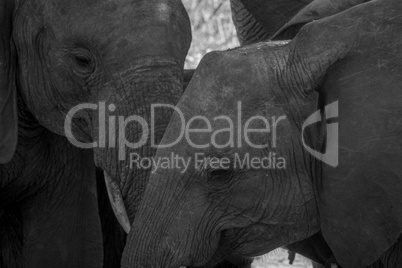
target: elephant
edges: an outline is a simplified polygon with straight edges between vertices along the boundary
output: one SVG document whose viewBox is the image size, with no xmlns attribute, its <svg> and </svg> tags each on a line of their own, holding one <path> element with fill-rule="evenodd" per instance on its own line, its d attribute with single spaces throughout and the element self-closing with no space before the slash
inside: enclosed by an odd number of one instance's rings
<svg viewBox="0 0 402 268">
<path fill-rule="evenodd" d="M 395 0 L 375 0 L 363 3 L 332 16 L 306 24 L 292 41 L 264 42 L 222 52 L 212 52 L 204 57 L 176 108 L 155 156 L 153 170 L 123 253 L 123 267 L 177 267 L 181 266 L 210 267 L 227 256 L 258 256 L 279 247 L 305 240 L 320 232 L 340 265 L 344 267 L 367 267 L 379 260 L 386 267 L 397 267 L 400 263 L 400 239 L 402 232 L 402 169 L 399 164 L 402 160 L 401 88 L 402 84 L 402 41 L 400 37 L 402 28 L 402 2 Z"/>
<path fill-rule="evenodd" d="M 239 41 L 241 45 L 246 45 L 258 42 L 270 40 L 286 40 L 294 38 L 302 26 L 311 21 L 330 16 L 340 12 L 361 3 L 366 2 L 370 0 L 338 0 L 336 1 L 324 0 L 248 0 L 231 0 L 232 17 L 237 33 Z"/>
<path fill-rule="evenodd" d="M 304 25 L 312 21 L 324 18 L 335 14 L 366 1 L 362 0 L 343 0 L 339 1 L 317 0 L 296 1 L 298 0 L 278 1 L 274 0 L 270 1 L 262 1 L 231 0 L 233 19 L 238 33 L 239 41 L 244 45 L 250 44 L 267 40 L 272 40 L 272 41 L 293 39 Z M 314 267 L 322 267 L 319 263 L 323 263 L 326 266 L 336 265 L 337 263 L 332 253 L 321 234 L 318 233 L 304 241 L 300 241 L 293 245 L 288 245 L 287 249 L 292 249 L 291 253 L 296 252 L 311 259 L 320 262 L 316 264 L 313 260 Z"/>
<path fill-rule="evenodd" d="M 236 29 L 238 38 L 241 45 L 246 45 L 270 39 L 276 33 L 300 11 L 314 0 L 234 0 L 230 0 L 232 15 L 232 19 Z"/>
<path fill-rule="evenodd" d="M 126 233 L 116 218 L 107 193 L 107 187 L 105 183 L 105 178 L 102 169 L 97 168 L 96 173 L 98 206 L 101 211 L 100 216 L 102 231 L 104 251 L 104 255 L 103 268 L 113 268 L 120 267 L 122 251 L 123 252 L 126 240 Z M 183 91 L 185 90 L 193 75 L 195 70 L 191 69 L 185 69 L 183 76 Z M 228 263 L 227 268 L 235 267 Z"/>
<path fill-rule="evenodd" d="M 0 178 L 0 267 L 101 267 L 103 262 L 103 243 L 97 197 L 96 168 L 105 174 L 106 183 L 97 188 L 107 188 L 113 205 L 105 213 L 113 208 L 126 232 L 133 220 L 148 178 L 148 171 L 128 168 L 123 159 L 132 153 L 151 156 L 155 151 L 151 143 L 151 133 L 156 143 L 161 139 L 170 117 L 171 111 L 160 109 L 148 131 L 132 120 L 141 117 L 150 122 L 152 104 L 162 103 L 173 105 L 177 103 L 182 93 L 184 60 L 191 42 L 191 30 L 188 16 L 180 0 L 93 1 L 89 0 L 4 0 L 0 5 Z M 134 143 L 149 134 L 149 139 L 141 146 L 121 146 L 121 142 Z M 124 204 L 126 209 L 123 215 L 116 210 L 116 202 L 120 205 Z M 117 119 L 115 126 L 111 118 Z M 115 247 L 121 247 L 118 240 Z"/>
</svg>

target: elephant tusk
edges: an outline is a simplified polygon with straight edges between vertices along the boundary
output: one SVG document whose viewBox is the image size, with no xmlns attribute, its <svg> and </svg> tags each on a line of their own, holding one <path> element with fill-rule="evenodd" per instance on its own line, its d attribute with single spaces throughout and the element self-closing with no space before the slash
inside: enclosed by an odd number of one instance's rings
<svg viewBox="0 0 402 268">
<path fill-rule="evenodd" d="M 130 222 L 128 218 L 125 206 L 123 200 L 120 188 L 119 187 L 105 171 L 104 173 L 105 181 L 108 193 L 112 208 L 117 219 L 120 224 L 124 230 L 127 234 L 130 232 L 131 227 Z"/>
</svg>

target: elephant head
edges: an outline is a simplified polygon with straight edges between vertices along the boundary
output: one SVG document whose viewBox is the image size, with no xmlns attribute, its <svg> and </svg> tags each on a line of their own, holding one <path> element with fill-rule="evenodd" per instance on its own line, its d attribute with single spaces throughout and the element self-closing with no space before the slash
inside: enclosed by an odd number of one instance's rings
<svg viewBox="0 0 402 268">
<path fill-rule="evenodd" d="M 363 267 L 374 262 L 397 240 L 402 231 L 401 169 L 398 164 L 402 159 L 401 132 L 401 55 L 402 2 L 394 0 L 378 0 L 358 5 L 336 15 L 307 24 L 292 41 L 261 43 L 224 52 L 214 52 L 205 56 L 177 107 L 158 149 L 154 162 L 155 169 L 151 176 L 123 255 L 123 267 L 177 267 L 182 266 L 209 267 L 230 255 L 249 257 L 263 254 L 280 246 L 288 245 L 307 238 L 320 231 L 341 267 Z"/>
<path fill-rule="evenodd" d="M 184 60 L 191 42 L 191 34 L 188 16 L 180 0 L 134 0 L 102 1 L 80 0 L 67 1 L 61 0 L 4 0 L 0 5 L 0 108 L 0 162 L 11 164 L 19 159 L 15 154 L 16 147 L 21 146 L 21 139 L 26 137 L 34 127 L 44 128 L 56 134 L 65 136 L 75 145 L 84 149 L 93 148 L 96 165 L 103 169 L 106 174 L 115 211 L 127 232 L 130 228 L 129 219 L 133 220 L 137 205 L 147 180 L 147 171 L 129 168 L 124 160 L 133 152 L 145 156 L 152 156 L 155 150 L 151 146 L 151 133 L 155 144 L 160 140 L 173 110 L 159 110 L 152 125 L 143 123 L 151 121 L 151 104 L 176 104 L 182 93 L 182 80 Z"/>
<path fill-rule="evenodd" d="M 239 40 L 242 45 L 247 45 L 261 41 L 272 40 L 286 40 L 291 39 L 295 36 L 302 26 L 309 22 L 333 15 L 349 8 L 367 1 L 368 0 L 339 0 L 335 1 L 325 0 L 255 0 L 251 1 L 241 0 L 231 0 L 232 17 L 234 22 Z"/>
</svg>

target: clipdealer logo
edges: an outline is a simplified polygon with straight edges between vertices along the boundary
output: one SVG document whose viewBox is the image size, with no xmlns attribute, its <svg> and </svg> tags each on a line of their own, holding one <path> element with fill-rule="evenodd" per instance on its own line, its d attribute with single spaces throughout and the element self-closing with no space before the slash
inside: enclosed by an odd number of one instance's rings
<svg viewBox="0 0 402 268">
<path fill-rule="evenodd" d="M 67 115 L 64 126 L 66 135 L 70 142 L 77 147 L 86 149 L 91 148 L 116 148 L 118 152 L 118 161 L 125 161 L 127 157 L 127 148 L 137 149 L 147 144 L 156 149 L 165 148 L 170 148 L 176 145 L 184 138 L 190 146 L 196 149 L 203 149 L 211 147 L 218 149 L 233 148 L 241 148 L 244 144 L 255 149 L 274 149 L 278 148 L 277 139 L 277 128 L 281 122 L 287 120 L 287 116 L 272 117 L 268 118 L 258 115 L 243 120 L 242 103 L 238 101 L 236 119 L 234 120 L 225 115 L 217 116 L 210 120 L 204 116 L 195 116 L 186 121 L 183 113 L 179 108 L 169 104 L 151 104 L 150 125 L 142 116 L 132 115 L 128 117 L 112 115 L 116 110 L 114 103 L 107 106 L 104 101 L 98 104 L 80 104 L 71 109 Z M 333 167 L 337 167 L 339 162 L 338 141 L 338 123 L 327 123 L 327 136 L 325 153 L 316 152 L 306 144 L 304 136 L 305 129 L 309 126 L 322 121 L 321 109 L 310 116 L 304 123 L 302 127 L 301 139 L 304 147 L 312 156 Z M 155 144 L 155 115 L 158 108 L 172 109 L 180 116 L 181 126 L 180 133 L 175 140 L 169 144 Z M 72 132 L 72 120 L 77 113 L 84 110 L 92 110 L 98 113 L 99 124 L 98 128 L 99 132 L 97 139 L 91 143 L 82 143 L 75 138 Z M 163 166 L 167 168 L 178 168 L 179 163 L 183 163 L 183 168 L 187 170 L 190 160 L 183 156 L 173 155 L 164 161 L 157 161 L 153 158 L 146 159 L 137 153 L 129 153 L 130 159 L 130 168 L 135 162 L 136 168 L 153 169 Z M 239 167 L 254 168 L 269 168 L 286 167 L 286 162 L 284 158 L 274 152 L 269 152 L 269 157 L 258 159 L 252 158 L 248 152 L 240 159 L 239 153 L 232 158 L 240 162 Z M 137 124 L 142 130 L 138 141 L 134 142 L 127 141 L 126 130 L 129 124 Z M 338 117 L 338 101 L 326 106 L 324 113 L 326 121 Z M 228 159 L 204 159 L 199 155 L 194 155 L 197 169 L 202 163 L 211 163 L 227 165 Z M 254 144 L 249 137 L 254 133 L 269 135 L 270 141 L 266 144 Z M 204 144 L 196 144 L 191 137 L 191 133 L 204 133 L 210 135 L 210 140 Z M 212 121 L 225 121 L 229 127 L 216 130 L 212 128 Z M 225 132 L 229 133 L 227 142 L 219 145 L 216 137 Z M 199 129 L 192 128 L 194 121 L 203 121 L 205 128 Z M 251 127 L 256 121 L 260 127 L 256 129 Z"/>
<path fill-rule="evenodd" d="M 302 127 L 302 139 L 303 145 L 308 152 L 316 158 L 321 161 L 333 167 L 337 167 L 339 164 L 339 123 L 332 123 L 326 124 L 326 146 L 325 153 L 323 154 L 314 150 L 307 145 L 304 138 L 304 132 L 307 127 L 318 122 L 322 121 L 321 111 L 317 111 L 309 117 L 304 123 Z M 324 112 L 326 120 L 338 118 L 339 114 L 339 102 L 337 101 L 326 106 Z"/>
<path fill-rule="evenodd" d="M 190 146 L 196 149 L 203 149 L 211 147 L 219 149 L 230 148 L 240 148 L 245 145 L 249 146 L 256 149 L 264 149 L 269 147 L 269 144 L 255 144 L 249 137 L 254 133 L 262 133 L 270 136 L 270 143 L 272 148 L 277 148 L 277 128 L 280 123 L 288 118 L 285 116 L 274 116 L 267 118 L 259 115 L 253 116 L 244 121 L 241 102 L 238 102 L 236 118 L 233 121 L 231 117 L 226 115 L 222 115 L 209 119 L 204 116 L 195 116 L 186 120 L 184 114 L 178 107 L 168 104 L 151 104 L 150 124 L 143 117 L 136 115 L 132 115 L 128 117 L 123 116 L 111 115 L 116 111 L 116 107 L 113 103 L 107 106 L 105 102 L 97 104 L 93 104 L 87 103 L 78 105 L 71 109 L 66 117 L 64 128 L 67 137 L 71 143 L 77 147 L 85 149 L 94 148 L 118 148 L 119 152 L 119 160 L 126 160 L 126 152 L 127 148 L 136 149 L 140 148 L 150 141 L 150 146 L 157 149 L 164 148 L 170 148 L 176 145 L 184 138 Z M 157 108 L 173 109 L 180 118 L 180 131 L 175 140 L 168 144 L 155 144 L 155 122 L 156 112 Z M 84 143 L 79 141 L 74 137 L 72 129 L 72 124 L 74 116 L 79 112 L 86 110 L 92 110 L 98 113 L 98 130 L 97 141 L 89 143 Z M 127 141 L 126 130 L 129 124 L 137 124 L 142 131 L 138 141 L 134 142 Z M 203 133 L 211 135 L 209 141 L 203 144 L 197 144 L 193 139 L 191 134 L 201 134 Z M 219 144 L 218 136 L 223 133 L 228 133 L 229 139 L 223 144 Z M 213 129 L 212 124 L 216 122 L 222 123 L 230 126 L 218 129 Z M 201 122 L 206 126 L 203 128 L 193 128 L 194 122 Z M 260 127 L 256 129 L 251 126 L 257 122 Z"/>
</svg>

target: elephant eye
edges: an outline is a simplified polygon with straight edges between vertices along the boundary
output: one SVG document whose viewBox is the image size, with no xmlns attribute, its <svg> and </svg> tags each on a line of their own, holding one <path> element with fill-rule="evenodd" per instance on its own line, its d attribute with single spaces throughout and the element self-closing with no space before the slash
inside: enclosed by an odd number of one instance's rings
<svg viewBox="0 0 402 268">
<path fill-rule="evenodd" d="M 208 184 L 210 184 L 212 186 L 221 187 L 228 186 L 230 183 L 233 177 L 233 169 L 229 168 L 231 169 L 218 168 L 220 169 L 213 169 L 209 170 L 208 175 Z"/>
<path fill-rule="evenodd" d="M 212 177 L 221 177 L 231 175 L 231 170 L 229 169 L 216 169 L 209 172 L 211 173 L 209 175 Z"/>
<path fill-rule="evenodd" d="M 75 64 L 77 68 L 75 68 L 77 72 L 78 72 L 82 74 L 91 74 L 93 71 L 94 73 L 95 66 L 93 61 L 91 57 L 87 55 L 79 54 L 78 54 L 74 56 L 74 58 Z"/>
<path fill-rule="evenodd" d="M 91 59 L 81 56 L 77 56 L 79 55 L 75 56 L 75 60 L 78 66 L 82 67 L 83 68 L 87 68 L 91 66 Z"/>
<path fill-rule="evenodd" d="M 96 66 L 94 58 L 92 54 L 89 50 L 85 49 L 75 49 L 69 53 L 70 57 L 70 61 L 72 64 L 73 71 L 78 74 L 82 76 L 88 76 L 95 72 Z"/>
</svg>

